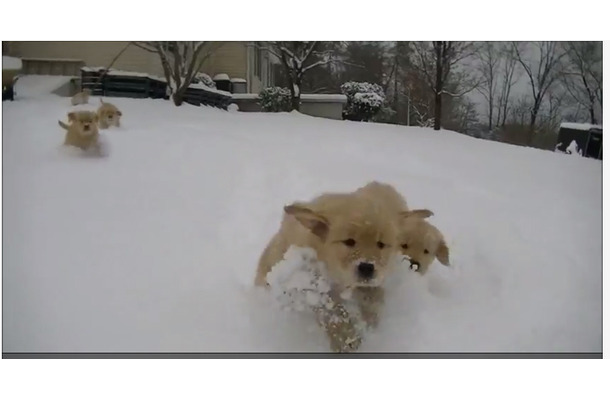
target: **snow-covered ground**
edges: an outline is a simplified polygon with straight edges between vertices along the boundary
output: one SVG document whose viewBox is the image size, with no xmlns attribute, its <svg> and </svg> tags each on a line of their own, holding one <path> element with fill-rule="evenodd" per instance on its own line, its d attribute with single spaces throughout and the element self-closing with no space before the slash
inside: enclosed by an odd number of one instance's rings
<svg viewBox="0 0 610 400">
<path fill-rule="evenodd" d="M 280 310 L 269 294 L 251 287 L 258 256 L 279 224 L 283 205 L 329 190 L 352 190 L 374 179 L 394 184 L 414 207 L 427 207 L 436 213 L 430 220 L 444 232 L 450 247 L 451 269 L 435 263 L 425 278 L 405 268 L 397 271 L 388 284 L 386 308 L 378 330 L 366 338 L 360 351 L 371 352 L 563 351 L 602 352 L 602 162 L 595 160 L 475 139 L 454 132 L 367 123 L 327 120 L 296 114 L 239 113 L 186 105 L 178 108 L 164 100 L 107 99 L 123 109 L 122 127 L 104 133 L 111 146 L 107 159 L 84 158 L 59 150 L 64 133 L 57 123 L 70 110 L 69 99 L 50 94 L 54 77 L 22 77 L 17 86 L 17 101 L 3 103 L 3 352 L 221 352 L 326 351 L 326 338 L 307 315 Z"/>
</svg>

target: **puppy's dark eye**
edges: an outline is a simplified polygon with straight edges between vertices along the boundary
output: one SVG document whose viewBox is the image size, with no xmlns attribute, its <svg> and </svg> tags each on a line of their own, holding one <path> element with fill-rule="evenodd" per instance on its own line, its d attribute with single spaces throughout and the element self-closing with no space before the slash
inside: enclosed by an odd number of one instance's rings
<svg viewBox="0 0 610 400">
<path fill-rule="evenodd" d="M 343 241 L 342 243 L 349 247 L 351 247 L 355 246 L 356 243 L 355 240 L 350 238 Z"/>
<path fill-rule="evenodd" d="M 385 246 L 385 244 L 383 242 L 379 241 L 378 240 L 377 245 L 379 249 L 383 249 Z"/>
<path fill-rule="evenodd" d="M 406 244 L 402 244 L 401 247 L 404 249 L 408 249 L 408 244 L 404 243 Z"/>
<path fill-rule="evenodd" d="M 427 254 L 429 254 L 429 250 L 428 249 L 424 249 L 424 253 Z"/>
</svg>

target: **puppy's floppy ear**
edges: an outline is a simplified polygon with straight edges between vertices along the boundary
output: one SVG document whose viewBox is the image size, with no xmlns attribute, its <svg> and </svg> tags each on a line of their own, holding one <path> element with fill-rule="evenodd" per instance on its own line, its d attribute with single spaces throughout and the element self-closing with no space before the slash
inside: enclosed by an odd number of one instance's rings
<svg viewBox="0 0 610 400">
<path fill-rule="evenodd" d="M 444 239 L 440 241 L 440 243 L 436 253 L 436 257 L 442 265 L 449 266 L 449 250 Z"/>
<path fill-rule="evenodd" d="M 424 218 L 424 219 L 434 215 L 434 214 L 431 210 L 425 209 L 414 209 L 416 210 L 405 211 L 400 213 L 400 215 L 404 218 L 416 217 L 420 218 Z"/>
<path fill-rule="evenodd" d="M 68 120 L 69 122 L 74 121 L 78 120 L 77 119 L 76 113 L 74 112 L 70 112 L 66 115 L 68 116 Z"/>
<path fill-rule="evenodd" d="M 284 210 L 286 214 L 294 216 L 300 223 L 314 234 L 324 241 L 327 236 L 329 228 L 329 222 L 325 217 L 315 212 L 303 205 L 298 203 L 294 203 L 291 205 L 285 206 Z"/>
</svg>

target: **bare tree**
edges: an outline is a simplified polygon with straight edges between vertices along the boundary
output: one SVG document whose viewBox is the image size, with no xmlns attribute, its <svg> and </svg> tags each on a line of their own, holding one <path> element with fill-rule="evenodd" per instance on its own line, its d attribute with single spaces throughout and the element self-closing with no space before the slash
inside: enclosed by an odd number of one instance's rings
<svg viewBox="0 0 610 400">
<path fill-rule="evenodd" d="M 482 80 L 481 85 L 476 89 L 482 94 L 486 101 L 487 116 L 488 122 L 488 129 L 490 132 L 493 128 L 493 124 L 494 102 L 496 97 L 497 87 L 497 74 L 500 60 L 498 56 L 497 45 L 493 42 L 483 42 L 479 47 L 476 53 L 476 58 L 479 62 L 478 70 L 479 70 L 482 76 Z"/>
<path fill-rule="evenodd" d="M 131 42 L 136 46 L 147 51 L 158 54 L 161 62 L 168 87 L 169 94 L 176 106 L 180 106 L 184 101 L 184 96 L 195 75 L 201 68 L 204 61 L 223 43 L 218 43 L 186 41 L 160 41 L 156 42 Z"/>
<path fill-rule="evenodd" d="M 534 42 L 533 46 L 537 51 L 537 56 L 525 57 L 523 48 L 518 43 L 514 42 L 512 44 L 517 62 L 521 65 L 527 76 L 530 84 L 533 103 L 530 111 L 529 134 L 528 145 L 532 144 L 534 134 L 536 125 L 536 119 L 544 98 L 547 92 L 560 76 L 560 62 L 564 55 L 557 42 Z"/>
<path fill-rule="evenodd" d="M 310 70 L 317 67 L 334 62 L 332 56 L 334 52 L 331 50 L 321 51 L 317 51 L 320 42 L 312 41 L 297 42 L 297 41 L 288 42 L 261 42 L 257 44 L 257 47 L 268 51 L 279 59 L 284 67 L 289 84 L 289 88 L 291 92 L 292 103 L 292 110 L 299 110 L 300 104 L 301 89 L 305 73 Z"/>
<path fill-rule="evenodd" d="M 460 62 L 474 54 L 474 46 L 468 42 L 459 42 L 436 41 L 432 42 L 411 42 L 414 57 L 412 61 L 413 66 L 419 71 L 424 78 L 428 86 L 434 92 L 434 130 L 440 130 L 441 126 L 442 110 L 442 96 L 460 97 L 476 88 L 479 84 L 470 80 L 468 74 L 463 71 L 459 79 L 455 79 L 455 72 L 457 66 Z M 447 85 L 451 78 L 460 83 L 458 91 L 451 91 L 447 90 Z"/>
<path fill-rule="evenodd" d="M 562 81 L 567 91 L 576 102 L 588 110 L 590 122 L 597 125 L 599 119 L 596 114 L 596 106 L 598 103 L 601 111 L 602 105 L 602 55 L 601 42 L 563 42 L 563 48 L 566 53 L 566 60 L 562 74 Z"/>
<path fill-rule="evenodd" d="M 496 104 L 497 109 L 496 114 L 496 125 L 501 127 L 505 125 L 508 117 L 510 100 L 511 90 L 519 78 L 519 74 L 515 74 L 516 60 L 513 47 L 509 45 L 507 46 L 503 46 L 500 52 L 501 63 L 500 90 Z"/>
</svg>

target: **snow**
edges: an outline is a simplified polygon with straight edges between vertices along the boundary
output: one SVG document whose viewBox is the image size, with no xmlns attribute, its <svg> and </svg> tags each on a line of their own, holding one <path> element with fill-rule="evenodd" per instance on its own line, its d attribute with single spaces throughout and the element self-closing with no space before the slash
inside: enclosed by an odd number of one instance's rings
<svg viewBox="0 0 610 400">
<path fill-rule="evenodd" d="M 367 104 L 372 107 L 381 107 L 385 99 L 375 93 L 369 92 L 371 93 L 354 93 L 354 102 L 359 103 L 363 103 Z"/>
<path fill-rule="evenodd" d="M 259 94 L 257 93 L 233 93 L 231 94 L 233 99 L 244 100 L 258 99 L 259 98 Z"/>
<path fill-rule="evenodd" d="M 585 130 L 587 131 L 593 128 L 602 129 L 602 125 L 597 125 L 586 123 L 577 123 L 567 122 L 563 122 L 560 124 L 560 128 L 572 129 L 577 130 Z"/>
<path fill-rule="evenodd" d="M 233 95 L 229 92 L 210 87 L 202 83 L 194 83 L 189 85 L 189 88 L 200 89 L 210 92 L 221 94 L 230 97 Z"/>
<path fill-rule="evenodd" d="M 274 292 L 252 287 L 257 261 L 268 240 L 278 229 L 284 205 L 327 191 L 350 191 L 373 179 L 393 184 L 414 208 L 430 208 L 436 215 L 429 220 L 443 232 L 450 248 L 451 268 L 434 263 L 423 277 L 403 263 L 387 280 L 386 303 L 378 328 L 365 337 L 360 352 L 554 352 L 602 352 L 602 161 L 475 139 L 449 131 L 315 118 L 296 113 L 235 113 L 186 105 L 176 107 L 164 100 L 116 98 L 107 99 L 124 111 L 121 127 L 105 131 L 110 150 L 107 158 L 92 158 L 60 151 L 64 131 L 56 124 L 70 110 L 64 98 L 50 94 L 55 78 L 25 76 L 18 84 L 27 97 L 3 104 L 3 352 L 305 352 L 328 350 L 328 341 L 309 313 L 282 309 Z"/>
<path fill-rule="evenodd" d="M 229 80 L 229 76 L 227 74 L 223 73 L 222 73 L 214 76 L 213 79 L 214 81 L 221 80 Z"/>
<path fill-rule="evenodd" d="M 246 79 L 240 78 L 231 78 L 230 82 L 231 81 L 233 83 L 247 83 Z"/>
<path fill-rule="evenodd" d="M 22 67 L 22 63 L 21 59 L 13 57 L 7 56 L 2 56 L 2 69 L 5 70 L 20 70 Z"/>
<path fill-rule="evenodd" d="M 347 102 L 347 97 L 342 94 L 301 94 L 301 100 L 307 102 L 329 102 L 333 103 L 338 102 L 343 103 Z M 258 99 L 260 94 L 254 93 L 233 93 L 231 95 L 233 99 L 245 100 Z"/>
<path fill-rule="evenodd" d="M 323 272 L 324 268 L 323 264 L 316 259 L 316 254 L 314 250 L 292 246 L 286 253 L 283 260 L 272 269 L 267 276 L 271 294 L 278 300 L 278 304 L 289 310 L 306 311 L 308 306 L 327 306 L 331 301 L 329 296 L 330 284 Z"/>
<path fill-rule="evenodd" d="M 566 153 L 574 155 L 577 155 L 582 156 L 582 152 L 579 148 L 577 142 L 573 140 L 570 144 L 566 149 Z"/>
<path fill-rule="evenodd" d="M 150 77 L 149 74 L 145 73 L 131 71 L 117 70 L 111 69 L 107 74 L 107 75 L 118 76 L 128 76 L 139 77 L 143 77 L 145 78 Z"/>
</svg>

